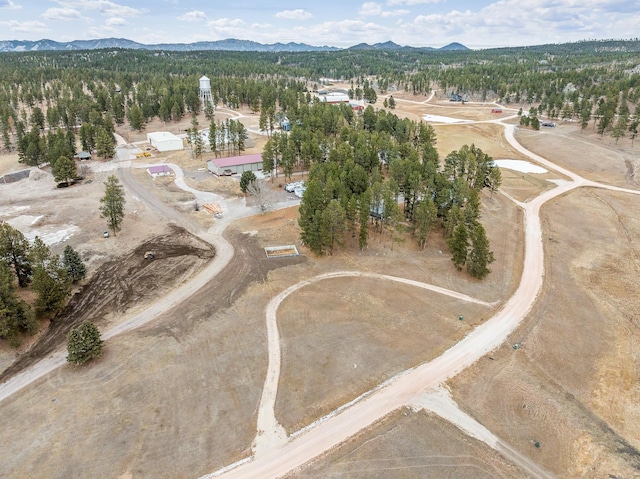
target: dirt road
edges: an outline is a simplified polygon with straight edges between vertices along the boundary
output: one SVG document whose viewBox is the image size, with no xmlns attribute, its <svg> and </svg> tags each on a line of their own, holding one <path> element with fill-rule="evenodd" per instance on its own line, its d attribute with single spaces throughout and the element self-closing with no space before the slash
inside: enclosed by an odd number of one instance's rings
<svg viewBox="0 0 640 479">
<path fill-rule="evenodd" d="M 522 276 L 518 289 L 500 311 L 439 357 L 404 374 L 387 386 L 375 392 L 360 402 L 321 422 L 314 428 L 282 445 L 257 456 L 253 460 L 225 473 L 222 477 L 235 478 L 278 478 L 303 465 L 315 457 L 329 450 L 399 408 L 410 403 L 416 396 L 454 376 L 503 343 L 509 335 L 529 313 L 543 284 L 544 270 L 544 257 L 540 209 L 546 202 L 579 187 L 588 186 L 599 187 L 636 194 L 640 192 L 601 185 L 587 180 L 563 168 L 558 168 L 551 162 L 527 150 L 516 141 L 513 134 L 515 129 L 514 125 L 504 125 L 506 138 L 514 148 L 538 162 L 571 178 L 573 181 L 543 193 L 531 201 L 523 205 L 525 214 L 525 256 Z M 275 427 L 266 420 L 262 427 Z M 478 426 L 476 433 L 480 436 L 483 432 Z"/>
</svg>

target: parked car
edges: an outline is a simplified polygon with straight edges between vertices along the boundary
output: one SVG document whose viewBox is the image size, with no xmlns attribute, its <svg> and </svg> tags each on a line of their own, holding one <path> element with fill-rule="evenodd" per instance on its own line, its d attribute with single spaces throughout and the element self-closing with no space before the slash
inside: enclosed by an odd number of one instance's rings
<svg viewBox="0 0 640 479">
<path fill-rule="evenodd" d="M 104 232 L 103 230 L 103 238 L 107 238 L 109 237 L 109 233 L 106 229 Z"/>
<path fill-rule="evenodd" d="M 304 186 L 304 182 L 290 182 L 292 183 L 287 183 L 284 188 L 287 192 L 291 193 L 295 192 L 296 189 Z"/>
</svg>

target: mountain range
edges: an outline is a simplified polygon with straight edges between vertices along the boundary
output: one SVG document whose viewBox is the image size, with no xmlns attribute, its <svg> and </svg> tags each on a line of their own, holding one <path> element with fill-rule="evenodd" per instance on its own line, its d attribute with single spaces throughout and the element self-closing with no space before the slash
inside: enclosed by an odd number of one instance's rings
<svg viewBox="0 0 640 479">
<path fill-rule="evenodd" d="M 287 52 L 318 51 L 336 51 L 341 49 L 336 47 L 328 46 L 314 46 L 301 43 L 285 43 L 264 44 L 248 40 L 230 39 L 215 41 L 205 41 L 193 43 L 142 44 L 131 40 L 119 38 L 107 38 L 91 40 L 77 40 L 69 42 L 58 42 L 47 39 L 35 41 L 24 41 L 16 40 L 0 41 L 0 52 L 49 51 L 65 51 L 88 50 L 108 48 L 138 49 L 172 51 L 218 50 L 229 51 Z M 429 47 L 419 48 L 404 46 L 389 41 L 384 43 L 378 43 L 371 45 L 363 43 L 347 48 L 351 50 L 401 50 L 405 49 L 434 51 L 439 50 L 469 50 L 465 46 L 458 43 L 453 43 L 438 49 Z"/>
</svg>

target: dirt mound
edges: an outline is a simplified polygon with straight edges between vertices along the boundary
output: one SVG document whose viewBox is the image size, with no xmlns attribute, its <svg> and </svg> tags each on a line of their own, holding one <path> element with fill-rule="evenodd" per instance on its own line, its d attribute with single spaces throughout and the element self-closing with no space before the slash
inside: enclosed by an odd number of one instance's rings
<svg viewBox="0 0 640 479">
<path fill-rule="evenodd" d="M 34 181 L 38 181 L 44 178 L 46 178 L 50 176 L 50 175 L 45 172 L 44 171 L 37 168 L 32 168 L 29 174 L 29 180 Z"/>
<path fill-rule="evenodd" d="M 168 292 L 202 267 L 215 256 L 215 249 L 209 244 L 188 233 L 185 229 L 171 225 L 168 233 L 154 237 L 140 245 L 131 253 L 102 265 L 86 285 L 72 297 L 66 308 L 51 321 L 48 329 L 31 349 L 0 375 L 0 382 L 4 381 L 58 348 L 65 342 L 67 332 L 86 319 L 99 325 L 104 324 L 110 319 L 115 319 L 134 307 L 153 300 L 153 298 Z M 144 254 L 148 251 L 154 251 L 154 259 L 144 260 Z"/>
</svg>

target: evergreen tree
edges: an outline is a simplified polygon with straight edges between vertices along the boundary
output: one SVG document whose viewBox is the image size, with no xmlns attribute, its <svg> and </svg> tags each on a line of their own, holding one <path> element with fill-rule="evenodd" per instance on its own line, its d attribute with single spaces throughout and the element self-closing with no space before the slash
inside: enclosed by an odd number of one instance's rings
<svg viewBox="0 0 640 479">
<path fill-rule="evenodd" d="M 43 242 L 39 236 L 35 236 L 33 243 L 30 245 L 29 252 L 29 260 L 33 268 L 45 268 L 47 265 L 51 257 L 51 252 L 49 247 Z"/>
<path fill-rule="evenodd" d="M 62 260 L 67 272 L 68 277 L 72 283 L 76 283 L 86 277 L 86 267 L 79 254 L 69 245 L 64 248 Z"/>
<path fill-rule="evenodd" d="M 437 219 L 437 210 L 433 202 L 430 198 L 420 202 L 414 209 L 413 217 L 414 233 L 418 240 L 419 245 L 421 249 L 424 249 L 428 235 L 433 228 Z"/>
<path fill-rule="evenodd" d="M 275 155 L 274 153 L 272 139 L 268 139 L 266 143 L 263 150 L 262 157 L 263 167 L 263 171 L 269 173 L 271 176 L 273 182 L 273 177 L 277 175 L 277 170 L 274 174 L 275 163 L 274 162 Z"/>
<path fill-rule="evenodd" d="M 96 146 L 97 154 L 103 158 L 107 159 L 112 158 L 115 154 L 114 140 L 113 136 L 102 127 L 98 127 L 96 134 Z"/>
<path fill-rule="evenodd" d="M 19 230 L 15 229 L 5 222 L 0 221 L 0 261 L 4 261 L 5 264 L 13 269 L 18 279 L 19 286 L 25 288 L 31 280 L 32 268 L 29 256 L 29 242 Z"/>
<path fill-rule="evenodd" d="M 79 365 L 86 363 L 90 359 L 101 356 L 103 344 L 98 328 L 92 322 L 84 321 L 80 326 L 69 331 L 67 338 L 67 361 Z"/>
<path fill-rule="evenodd" d="M 481 279 L 491 272 L 487 265 L 494 261 L 494 256 L 489 247 L 489 242 L 486 236 L 485 229 L 481 224 L 477 224 L 472 231 L 471 236 L 471 242 L 472 244 L 466 265 L 468 274 L 476 278 Z"/>
<path fill-rule="evenodd" d="M 14 280 L 13 276 L 9 268 L 4 262 L 0 261 L 0 338 L 7 339 L 11 346 L 16 347 L 20 345 L 20 340 L 19 335 L 22 331 L 33 335 L 37 327 L 35 322 L 29 311 L 29 307 L 24 301 L 19 299 L 15 291 Z"/>
<path fill-rule="evenodd" d="M 329 254 L 333 254 L 333 249 L 336 244 L 340 246 L 343 244 L 343 238 L 346 227 L 346 214 L 344 209 L 336 199 L 332 199 L 321 214 L 320 219 L 320 232 L 323 249 L 328 250 Z"/>
<path fill-rule="evenodd" d="M 367 245 L 368 241 L 368 231 L 369 225 L 370 209 L 371 195 L 369 189 L 360 197 L 359 206 L 359 221 L 360 225 L 359 236 L 359 247 L 362 251 Z"/>
<path fill-rule="evenodd" d="M 77 169 L 75 161 L 73 159 L 66 156 L 61 156 L 55 163 L 52 168 L 52 173 L 55 181 L 59 183 L 63 182 L 69 184 L 77 175 Z"/>
<path fill-rule="evenodd" d="M 459 221 L 454 231 L 453 236 L 448 242 L 448 244 L 451 254 L 451 260 L 459 271 L 460 271 L 467 261 L 468 249 L 468 237 L 467 228 L 464 221 Z"/>
<path fill-rule="evenodd" d="M 35 302 L 36 313 L 40 315 L 51 313 L 54 314 L 62 310 L 71 292 L 69 285 L 69 280 L 66 269 L 58 256 L 51 257 L 44 267 L 38 266 L 34 268 L 32 285 L 33 289 L 38 295 Z"/>
<path fill-rule="evenodd" d="M 247 193 L 247 188 L 251 182 L 252 182 L 256 180 L 256 175 L 252 172 L 254 171 L 244 171 L 241 176 L 240 181 L 240 188 L 243 193 Z"/>
<path fill-rule="evenodd" d="M 210 122 L 209 129 L 209 138 L 208 136 L 209 141 L 210 151 L 215 154 L 216 157 L 219 156 L 219 149 L 220 145 L 218 143 L 217 131 L 218 127 L 213 117 Z"/>
<path fill-rule="evenodd" d="M 124 217 L 124 208 L 125 202 L 124 189 L 117 178 L 113 175 L 110 175 L 105 182 L 105 195 L 100 199 L 101 205 L 100 209 L 101 217 L 106 218 L 108 227 L 114 232 L 114 237 L 121 228 L 121 224 Z"/>
<path fill-rule="evenodd" d="M 321 185 L 314 179 L 310 179 L 307 183 L 307 187 L 300 202 L 298 223 L 301 229 L 301 239 L 315 254 L 322 254 L 323 248 L 323 243 L 320 230 L 321 224 L 321 215 L 326 206 L 324 195 Z"/>
<path fill-rule="evenodd" d="M 131 128 L 136 129 L 134 130 L 140 131 L 143 129 L 145 121 L 143 113 L 141 109 L 138 105 L 134 104 L 131 107 L 129 111 L 129 120 Z"/>
</svg>

